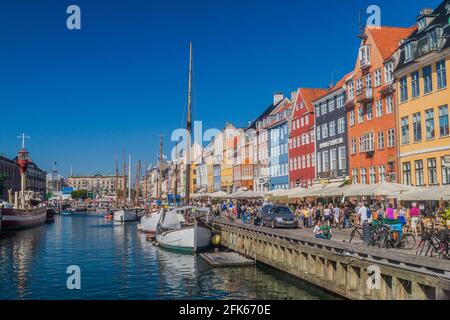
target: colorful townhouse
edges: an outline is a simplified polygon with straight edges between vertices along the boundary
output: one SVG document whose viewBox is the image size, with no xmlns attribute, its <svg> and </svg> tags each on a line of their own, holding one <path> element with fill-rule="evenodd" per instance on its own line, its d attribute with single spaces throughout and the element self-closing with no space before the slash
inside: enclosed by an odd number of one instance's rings
<svg viewBox="0 0 450 320">
<path fill-rule="evenodd" d="M 288 122 L 292 115 L 292 104 L 289 99 L 284 99 L 284 101 L 277 106 L 269 115 L 267 128 L 269 141 L 268 140 L 269 160 L 269 177 L 270 175 L 269 186 L 270 190 L 289 189 L 289 158 L 288 141 L 289 137 Z"/>
<path fill-rule="evenodd" d="M 289 187 L 292 188 L 300 187 L 307 188 L 311 186 L 316 178 L 315 139 L 315 119 L 313 102 L 327 93 L 327 90 L 321 89 L 299 88 L 295 96 L 295 100 L 293 104 L 293 111 L 290 117 L 290 131 L 288 139 L 289 182 Z"/>
<path fill-rule="evenodd" d="M 282 104 L 289 102 L 282 93 L 275 93 L 273 97 L 273 103 L 268 107 L 264 111 L 250 126 L 248 129 L 254 131 L 255 135 L 253 140 L 254 148 L 253 164 L 254 172 L 253 170 L 254 188 L 255 191 L 269 191 L 270 187 L 269 150 L 269 138 L 267 129 L 270 123 L 270 114 Z"/>
<path fill-rule="evenodd" d="M 349 163 L 350 177 L 354 183 L 373 184 L 383 181 L 398 182 L 398 163 L 396 129 L 394 70 L 395 60 L 394 54 L 397 50 L 401 40 L 411 35 L 415 28 L 380 27 L 366 27 L 361 37 L 361 43 L 352 81 L 348 82 L 346 108 L 347 112 L 349 149 Z"/>
<path fill-rule="evenodd" d="M 318 180 L 340 180 L 345 181 L 349 173 L 348 162 L 348 151 L 347 118 L 345 106 L 346 98 L 346 83 L 353 80 L 353 71 L 344 77 L 322 97 L 314 101 L 315 113 L 316 141 L 315 149 L 316 151 L 316 175 Z"/>
<path fill-rule="evenodd" d="M 237 149 L 234 155 L 234 162 L 233 173 L 234 187 L 237 189 L 244 188 L 248 190 L 253 190 L 254 180 L 254 168 L 253 164 L 254 150 L 254 141 L 256 137 L 256 133 L 255 130 L 247 128 L 249 129 L 239 131 L 235 138 L 235 145 L 237 145 Z"/>
<path fill-rule="evenodd" d="M 449 118 L 450 92 L 448 88 L 450 80 L 449 72 L 450 60 L 450 28 L 449 24 L 450 10 L 450 0 L 445 0 L 435 10 L 429 9 L 424 9 L 417 18 L 418 29 L 403 42 L 399 50 L 400 58 L 395 73 L 397 84 L 398 117 L 399 163 L 401 174 L 401 182 L 406 185 L 421 186 L 427 186 L 446 185 L 450 184 L 450 149 Z"/>
</svg>

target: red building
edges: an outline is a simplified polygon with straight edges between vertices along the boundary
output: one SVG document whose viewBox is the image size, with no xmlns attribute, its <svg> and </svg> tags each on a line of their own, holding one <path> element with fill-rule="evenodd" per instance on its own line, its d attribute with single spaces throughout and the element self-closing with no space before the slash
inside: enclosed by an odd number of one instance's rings
<svg viewBox="0 0 450 320">
<path fill-rule="evenodd" d="M 290 188 L 302 187 L 306 188 L 312 185 L 316 177 L 315 160 L 315 119 L 313 102 L 327 93 L 327 90 L 321 89 L 313 89 L 301 88 L 297 91 L 294 103 L 290 128 L 289 143 L 289 174 Z"/>
</svg>

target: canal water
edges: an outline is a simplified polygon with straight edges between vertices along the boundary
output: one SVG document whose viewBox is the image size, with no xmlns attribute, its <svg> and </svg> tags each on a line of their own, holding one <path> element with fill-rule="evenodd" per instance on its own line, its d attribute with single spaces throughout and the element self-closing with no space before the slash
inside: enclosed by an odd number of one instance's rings
<svg viewBox="0 0 450 320">
<path fill-rule="evenodd" d="M 145 240 L 145 236 L 137 232 L 137 223 L 119 224 L 108 221 L 94 214 L 77 214 L 70 216 L 56 216 L 55 223 L 38 228 L 12 233 L 0 233 L 0 299 L 167 299 L 335 299 L 320 289 L 264 266 L 221 269 L 212 269 L 199 257 L 174 253 L 155 247 Z M 81 290 L 71 290 L 67 289 L 67 268 L 72 265 L 79 266 L 81 273 Z"/>
</svg>

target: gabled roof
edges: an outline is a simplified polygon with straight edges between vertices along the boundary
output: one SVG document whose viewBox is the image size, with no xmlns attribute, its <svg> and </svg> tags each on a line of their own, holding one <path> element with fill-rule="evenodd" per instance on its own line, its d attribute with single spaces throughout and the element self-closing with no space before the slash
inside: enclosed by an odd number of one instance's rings
<svg viewBox="0 0 450 320">
<path fill-rule="evenodd" d="M 383 26 L 379 27 L 367 27 L 366 32 L 370 33 L 383 59 L 386 60 L 390 58 L 395 52 L 398 48 L 401 40 L 406 38 L 410 36 L 417 28 L 415 26 L 410 28 L 392 27 Z"/>
<path fill-rule="evenodd" d="M 354 72 L 352 71 L 351 71 L 340 79 L 336 84 L 336 85 L 329 89 L 326 94 L 323 94 L 313 101 L 313 104 L 332 93 L 343 87 L 346 82 L 352 77 L 353 77 Z"/>
<path fill-rule="evenodd" d="M 314 109 L 313 102 L 328 93 L 328 90 L 324 89 L 308 88 L 300 88 L 298 92 L 299 92 L 297 99 L 301 96 L 303 101 L 310 112 L 314 111 Z"/>
<path fill-rule="evenodd" d="M 253 122 L 248 128 L 256 129 L 256 124 L 263 119 L 272 113 L 284 100 L 284 99 L 282 100 L 276 104 L 272 104 L 268 107 L 266 109 L 257 119 L 253 121 Z"/>
</svg>

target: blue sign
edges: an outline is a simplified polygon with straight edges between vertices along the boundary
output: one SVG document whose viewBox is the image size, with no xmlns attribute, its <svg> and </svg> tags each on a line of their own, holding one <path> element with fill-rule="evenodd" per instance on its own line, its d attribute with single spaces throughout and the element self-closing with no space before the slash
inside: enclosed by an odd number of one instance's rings
<svg viewBox="0 0 450 320">
<path fill-rule="evenodd" d="M 62 193 L 66 195 L 70 194 L 75 190 L 71 187 L 64 187 L 66 188 L 62 188 Z"/>
</svg>

